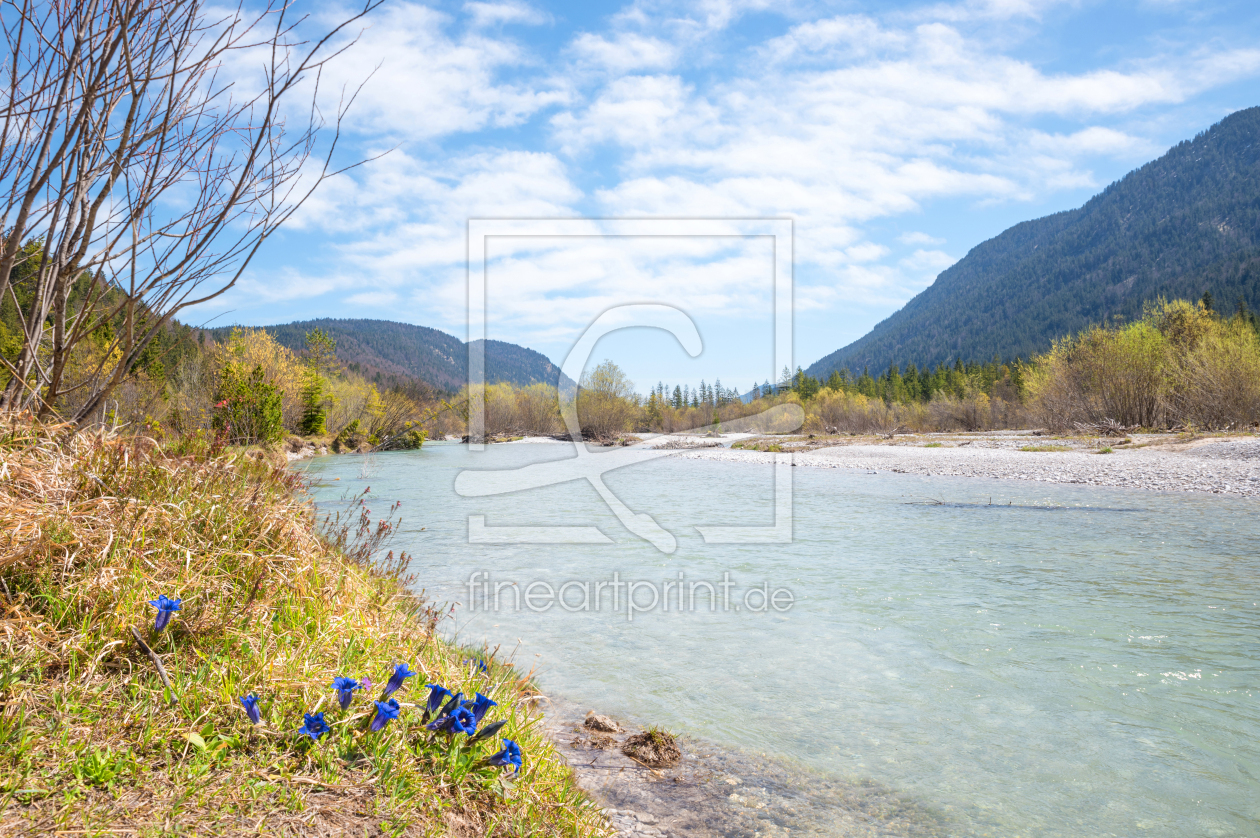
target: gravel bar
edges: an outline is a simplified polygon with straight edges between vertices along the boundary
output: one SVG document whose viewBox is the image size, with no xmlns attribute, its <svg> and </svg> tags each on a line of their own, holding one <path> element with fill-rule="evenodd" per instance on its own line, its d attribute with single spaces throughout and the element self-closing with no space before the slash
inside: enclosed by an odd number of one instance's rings
<svg viewBox="0 0 1260 838">
<path fill-rule="evenodd" d="M 970 438 L 955 437 L 932 448 L 929 436 L 883 444 L 847 444 L 793 451 L 786 445 L 783 452 L 792 454 L 795 466 L 862 469 L 868 472 L 886 472 L 938 476 L 973 477 L 1134 488 L 1156 491 L 1180 491 L 1260 497 L 1260 438 L 1251 436 L 1200 439 L 1182 443 L 1168 442 L 1147 443 L 1147 447 L 1116 448 L 1110 453 L 1100 453 L 1096 443 L 1090 447 L 1078 442 L 1063 443 L 1070 451 L 1025 451 L 1020 447 L 1041 444 L 1043 440 L 1025 435 L 975 435 Z M 770 463 L 776 455 L 759 451 L 724 448 L 680 451 L 676 456 L 691 459 Z M 1046 439 L 1046 445 L 1062 442 Z"/>
</svg>

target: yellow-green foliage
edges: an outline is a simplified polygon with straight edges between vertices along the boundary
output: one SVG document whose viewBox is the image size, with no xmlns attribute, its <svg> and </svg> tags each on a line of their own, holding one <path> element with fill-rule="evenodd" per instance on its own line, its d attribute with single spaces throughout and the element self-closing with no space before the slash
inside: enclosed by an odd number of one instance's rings
<svg viewBox="0 0 1260 838">
<path fill-rule="evenodd" d="M 1223 318 L 1200 304 L 1160 301 L 1147 307 L 1143 320 L 1120 327 L 1098 326 L 1055 343 L 1051 351 L 1036 359 L 1026 379 L 1029 398 L 1048 426 L 1059 428 L 1111 419 L 1128 426 L 1155 427 L 1181 423 L 1207 428 L 1241 427 L 1260 420 L 1260 343 L 1250 323 L 1241 317 Z"/>
<path fill-rule="evenodd" d="M 8 421 L 0 430 L 0 619 L 0 835 L 91 834 L 600 835 L 606 828 L 543 736 L 528 684 L 493 655 L 454 648 L 435 634 L 439 616 L 390 574 L 368 564 L 365 551 L 383 531 L 364 513 L 364 530 L 343 529 L 333 543 L 318 536 L 297 476 L 264 460 L 193 450 L 175 456 L 142 439 L 107 439 Z M 420 725 L 425 682 L 497 700 L 486 721 L 507 719 L 503 735 L 521 743 L 526 764 L 516 783 L 506 783 L 497 769 L 456 770 L 437 736 Z M 334 676 L 369 677 L 380 686 L 398 661 L 419 672 L 398 695 L 404 714 L 378 735 L 364 730 L 374 705 L 361 696 L 342 714 L 329 687 Z M 293 734 L 307 711 L 324 710 L 334 731 L 315 745 Z M 153 632 L 154 609 L 146 603 L 161 594 L 183 598 L 183 608 L 162 633 Z M 130 634 L 137 628 L 164 662 L 173 689 L 165 690 L 153 664 Z M 236 699 L 249 691 L 259 695 L 264 724 L 252 727 Z M 487 658 L 488 674 L 466 664 L 469 656 Z"/>
</svg>

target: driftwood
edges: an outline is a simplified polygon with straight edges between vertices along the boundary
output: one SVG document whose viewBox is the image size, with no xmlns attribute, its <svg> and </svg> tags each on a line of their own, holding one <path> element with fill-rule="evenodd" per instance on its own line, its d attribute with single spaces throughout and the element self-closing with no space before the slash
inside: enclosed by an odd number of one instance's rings
<svg viewBox="0 0 1260 838">
<path fill-rule="evenodd" d="M 1095 422 L 1079 422 L 1075 423 L 1076 430 L 1082 433 L 1095 433 L 1110 437 L 1120 437 L 1125 436 L 1130 432 L 1138 429 L 1138 425 L 1126 426 L 1114 419 L 1106 418 Z"/>
</svg>

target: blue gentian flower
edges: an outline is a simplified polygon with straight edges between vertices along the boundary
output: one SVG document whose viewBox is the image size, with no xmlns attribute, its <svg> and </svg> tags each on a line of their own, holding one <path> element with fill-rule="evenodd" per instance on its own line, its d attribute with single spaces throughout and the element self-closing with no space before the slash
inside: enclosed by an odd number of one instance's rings
<svg viewBox="0 0 1260 838">
<path fill-rule="evenodd" d="M 449 691 L 439 684 L 429 684 L 426 685 L 430 692 L 422 719 L 422 723 L 427 722 L 429 718 L 437 714 L 446 698 L 451 695 Z"/>
<path fill-rule="evenodd" d="M 409 670 L 406 663 L 401 663 L 396 666 L 384 689 L 382 697 L 388 696 L 402 687 L 405 679 L 417 674 Z"/>
<path fill-rule="evenodd" d="M 523 765 L 523 755 L 519 746 L 513 740 L 503 739 L 503 750 L 487 758 L 487 765 L 498 767 L 514 766 L 517 773 Z"/>
<path fill-rule="evenodd" d="M 260 712 L 257 707 L 258 697 L 252 693 L 238 698 L 248 716 L 252 724 L 258 725 L 261 721 Z"/>
<path fill-rule="evenodd" d="M 401 710 L 399 703 L 394 699 L 390 698 L 387 702 L 376 701 L 377 713 L 370 726 L 371 732 L 377 732 L 383 729 L 388 722 L 398 717 Z"/>
<path fill-rule="evenodd" d="M 496 702 L 478 692 L 476 698 L 471 707 L 471 711 L 477 724 L 480 724 L 485 715 L 491 707 L 498 706 Z"/>
<path fill-rule="evenodd" d="M 332 684 L 332 688 L 337 692 L 338 700 L 340 706 L 343 711 L 348 709 L 353 697 L 353 691 L 363 687 L 356 679 L 348 677 L 337 676 Z"/>
<path fill-rule="evenodd" d="M 431 730 L 452 734 L 463 733 L 470 736 L 475 733 L 476 721 L 471 711 L 461 706 L 457 706 L 453 711 L 427 726 Z"/>
<path fill-rule="evenodd" d="M 461 692 L 453 695 L 441 709 L 440 715 L 445 716 L 451 714 L 457 708 L 463 706 L 463 694 Z"/>
<path fill-rule="evenodd" d="M 475 662 L 477 669 L 480 673 L 488 675 L 489 671 L 484 659 L 480 659 Z M 471 666 L 475 663 L 472 659 L 465 659 L 464 663 Z"/>
<path fill-rule="evenodd" d="M 321 736 L 331 731 L 324 719 L 324 712 L 313 714 L 304 714 L 304 724 L 297 731 L 299 735 L 305 735 L 310 737 L 313 741 L 317 741 Z"/>
<path fill-rule="evenodd" d="M 166 595 L 162 594 L 155 600 L 149 602 L 149 604 L 154 606 L 158 611 L 155 622 L 155 630 L 160 631 L 166 627 L 175 611 L 181 610 L 181 598 L 170 599 Z"/>
<path fill-rule="evenodd" d="M 438 684 L 428 684 L 427 687 L 430 691 L 426 707 L 429 712 L 436 713 L 442 705 L 445 698 L 452 694 L 442 686 Z"/>
</svg>

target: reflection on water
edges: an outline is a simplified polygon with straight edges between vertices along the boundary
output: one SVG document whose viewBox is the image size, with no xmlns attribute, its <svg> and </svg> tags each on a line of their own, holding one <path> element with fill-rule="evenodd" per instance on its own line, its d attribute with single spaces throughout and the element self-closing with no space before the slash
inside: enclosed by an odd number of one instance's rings
<svg viewBox="0 0 1260 838">
<path fill-rule="evenodd" d="M 804 468 L 794 469 L 794 542 L 787 545 L 705 545 L 694 526 L 766 526 L 774 521 L 770 466 L 665 459 L 609 473 L 606 482 L 635 512 L 647 512 L 679 539 L 679 551 L 667 556 L 625 532 L 584 481 L 491 498 L 459 499 L 451 486 L 462 468 L 504 468 L 572 454 L 568 445 L 497 445 L 478 455 L 456 445 L 432 445 L 419 452 L 383 455 L 370 482 L 372 505 L 403 501 L 404 524 L 397 544 L 415 555 L 413 568 L 432 597 L 460 603 L 456 627 L 462 640 L 517 649 L 517 660 L 538 665 L 542 687 L 604 712 L 651 721 L 721 744 L 794 761 L 847 786 L 873 782 L 939 817 L 950 835 L 1260 836 L 1260 619 L 1255 502 L 1220 497 Z M 468 612 L 467 579 L 476 571 L 515 585 L 608 579 L 719 579 L 725 571 L 740 588 L 763 583 L 792 590 L 796 603 L 789 611 L 655 610 L 628 622 L 624 613 L 564 610 Z M 609 545 L 468 545 L 469 514 L 486 515 L 486 525 L 597 525 L 615 542 Z M 363 488 L 356 457 L 316 459 L 306 467 L 321 480 L 320 499 Z"/>
</svg>

